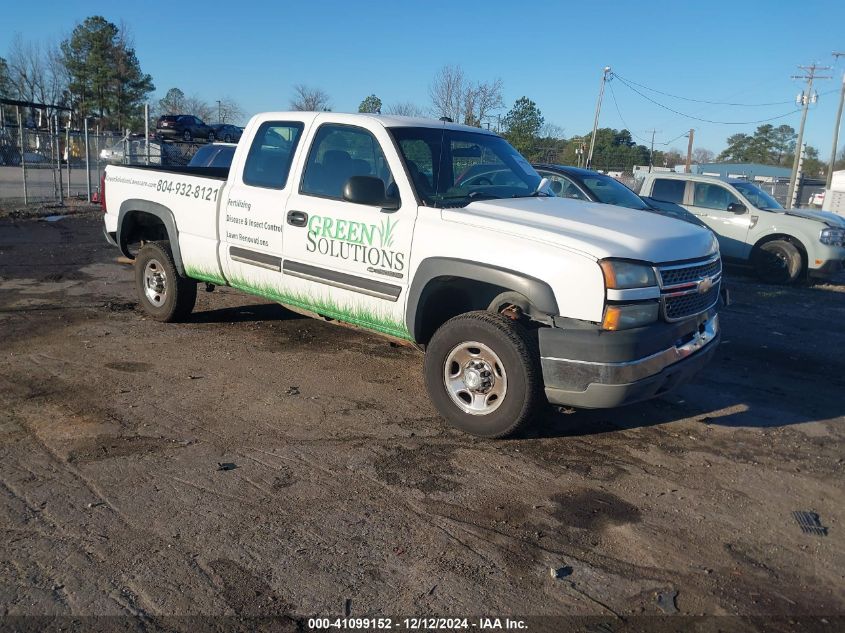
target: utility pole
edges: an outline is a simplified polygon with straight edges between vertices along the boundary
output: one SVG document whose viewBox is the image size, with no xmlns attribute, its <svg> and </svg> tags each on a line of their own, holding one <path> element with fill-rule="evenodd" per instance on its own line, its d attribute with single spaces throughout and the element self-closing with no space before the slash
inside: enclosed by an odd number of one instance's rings
<svg viewBox="0 0 845 633">
<path fill-rule="evenodd" d="M 649 173 L 653 172 L 652 171 L 653 163 L 653 154 L 654 150 L 655 134 L 660 130 L 653 129 L 652 131 L 651 144 L 649 159 Z"/>
<path fill-rule="evenodd" d="M 834 127 L 832 149 L 826 177 L 826 182 L 825 189 L 829 190 L 831 187 L 833 168 L 836 158 L 839 134 L 843 109 L 843 104 L 845 104 L 845 71 L 843 71 L 842 84 L 840 95 L 839 104 Z M 838 61 L 839 57 L 845 56 L 844 52 L 833 52 L 832 54 Z"/>
<path fill-rule="evenodd" d="M 795 154 L 791 176 L 786 200 L 788 204 L 792 204 L 796 191 L 798 183 L 798 172 L 805 125 L 810 103 L 815 100 L 812 92 L 813 88 L 813 84 L 816 79 L 827 79 L 831 76 L 820 76 L 815 73 L 820 70 L 830 70 L 829 66 L 822 67 L 815 64 L 808 66 L 798 66 L 805 73 L 802 75 L 795 75 L 790 78 L 795 79 L 801 79 L 807 81 L 807 88 L 806 93 L 802 91 L 798 98 L 803 107 L 802 117 L 795 148 Z"/>
<path fill-rule="evenodd" d="M 217 100 L 218 110 L 218 123 L 222 123 L 222 115 L 221 100 Z"/>
<path fill-rule="evenodd" d="M 690 129 L 688 135 L 688 146 L 686 162 L 685 169 L 685 173 L 691 173 L 691 164 L 693 147 L 694 139 L 694 129 Z"/>
<path fill-rule="evenodd" d="M 592 161 L 600 113 L 605 86 L 611 72 L 611 66 L 605 66 L 603 72 L 600 85 L 600 89 L 595 112 L 594 123 L 591 138 L 590 147 L 585 166 L 588 170 L 592 168 Z"/>
</svg>

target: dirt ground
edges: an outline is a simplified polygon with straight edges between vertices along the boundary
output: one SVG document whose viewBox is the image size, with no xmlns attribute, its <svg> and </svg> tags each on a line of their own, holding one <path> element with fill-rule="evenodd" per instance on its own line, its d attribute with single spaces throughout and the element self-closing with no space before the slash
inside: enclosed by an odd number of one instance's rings
<svg viewBox="0 0 845 633">
<path fill-rule="evenodd" d="M 845 277 L 824 285 L 785 289 L 761 285 L 739 274 L 728 277 L 735 304 L 722 312 L 723 341 L 715 361 L 691 384 L 660 400 L 611 411 L 548 412 L 526 439 L 481 441 L 447 428 L 426 399 L 418 353 L 367 334 L 311 320 L 227 288 L 201 294 L 192 322 L 168 326 L 146 319 L 136 306 L 131 270 L 103 240 L 99 215 L 89 212 L 53 221 L 35 218 L 0 218 L 0 616 L 0 628 L 14 616 L 135 616 L 146 628 L 168 616 L 269 616 L 304 631 L 310 616 L 601 616 L 604 627 L 649 616 L 753 616 L 733 630 L 794 626 L 805 615 L 832 632 L 845 612 L 845 449 Z M 804 534 L 792 514 L 796 510 L 817 512 L 828 535 Z"/>
</svg>

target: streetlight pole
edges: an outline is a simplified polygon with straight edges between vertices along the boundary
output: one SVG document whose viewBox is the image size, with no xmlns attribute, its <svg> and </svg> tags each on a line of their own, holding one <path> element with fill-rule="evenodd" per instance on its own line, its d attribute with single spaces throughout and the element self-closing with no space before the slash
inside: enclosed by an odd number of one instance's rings
<svg viewBox="0 0 845 633">
<path fill-rule="evenodd" d="M 842 86 L 840 92 L 839 104 L 834 126 L 832 147 L 829 164 L 827 171 L 825 189 L 829 190 L 831 187 L 833 167 L 836 160 L 837 147 L 843 109 L 843 104 L 845 104 L 845 71 L 843 71 Z M 833 56 L 838 60 L 839 57 L 845 56 L 844 52 L 832 52 Z"/>
<path fill-rule="evenodd" d="M 600 113 L 605 86 L 611 71 L 611 66 L 605 66 L 603 70 L 600 86 L 600 90 L 597 102 L 589 151 L 585 166 L 588 170 L 592 168 L 592 161 Z"/>
</svg>

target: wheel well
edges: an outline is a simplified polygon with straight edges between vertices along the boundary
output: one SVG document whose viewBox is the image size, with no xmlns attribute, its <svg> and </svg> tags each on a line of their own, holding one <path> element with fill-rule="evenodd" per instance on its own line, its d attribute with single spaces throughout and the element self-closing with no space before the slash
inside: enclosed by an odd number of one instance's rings
<svg viewBox="0 0 845 633">
<path fill-rule="evenodd" d="M 752 248 L 752 258 L 757 253 L 760 247 L 767 243 L 774 241 L 785 241 L 795 246 L 801 255 L 802 261 L 802 270 L 805 275 L 808 270 L 808 258 L 807 249 L 801 241 L 793 236 L 786 234 L 771 234 L 760 239 Z"/>
<path fill-rule="evenodd" d="M 506 295 L 507 302 L 518 306 L 526 312 L 531 313 L 530 301 L 522 295 L 502 286 L 462 277 L 445 276 L 432 279 L 423 290 L 417 307 L 415 340 L 425 345 L 437 329 L 448 320 L 460 314 L 475 310 L 485 310 L 492 307 L 491 303 L 502 295 Z"/>
<path fill-rule="evenodd" d="M 168 240 L 169 237 L 166 225 L 161 218 L 154 214 L 142 211 L 130 211 L 125 216 L 121 225 L 121 231 L 120 240 L 123 245 L 135 244 L 144 241 L 153 241 Z"/>
</svg>

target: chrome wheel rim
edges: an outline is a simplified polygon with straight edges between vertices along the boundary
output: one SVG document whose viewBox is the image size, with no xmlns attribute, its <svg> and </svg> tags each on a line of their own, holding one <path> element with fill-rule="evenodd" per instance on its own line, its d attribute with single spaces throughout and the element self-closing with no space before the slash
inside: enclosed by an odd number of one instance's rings
<svg viewBox="0 0 845 633">
<path fill-rule="evenodd" d="M 155 259 L 151 259 L 146 264 L 143 278 L 145 295 L 148 301 L 155 307 L 160 307 L 165 303 L 167 296 L 167 276 L 163 267 L 159 261 Z"/>
<path fill-rule="evenodd" d="M 466 413 L 473 415 L 488 415 L 497 409 L 503 402 L 507 392 L 507 377 L 504 366 L 497 354 L 489 347 L 479 342 L 471 341 L 462 343 L 453 348 L 447 356 L 444 367 L 444 385 L 453 403 Z"/>
</svg>

